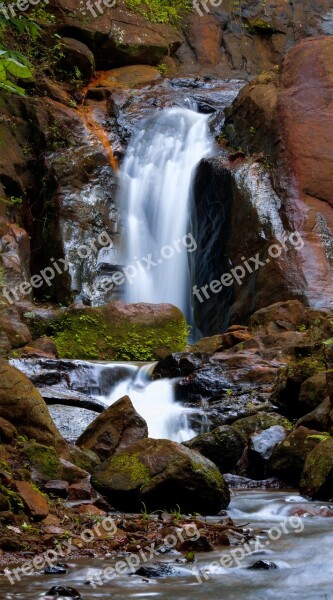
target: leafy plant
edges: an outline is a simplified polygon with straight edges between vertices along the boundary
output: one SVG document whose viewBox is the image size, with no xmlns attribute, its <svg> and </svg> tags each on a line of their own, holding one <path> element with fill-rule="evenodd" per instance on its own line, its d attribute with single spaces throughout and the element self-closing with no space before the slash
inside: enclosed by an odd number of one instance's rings
<svg viewBox="0 0 333 600">
<path fill-rule="evenodd" d="M 30 63 L 22 53 L 10 50 L 0 50 L 0 88 L 8 92 L 20 95 L 21 96 L 25 96 L 25 90 L 17 85 L 13 80 L 19 79 L 30 79 L 33 75 Z"/>
<path fill-rule="evenodd" d="M 145 0 L 145 3 L 140 0 L 124 0 L 128 8 L 145 16 L 152 22 L 157 23 L 170 23 L 176 25 L 179 23 L 183 14 L 192 10 L 192 5 L 190 0 Z"/>
</svg>

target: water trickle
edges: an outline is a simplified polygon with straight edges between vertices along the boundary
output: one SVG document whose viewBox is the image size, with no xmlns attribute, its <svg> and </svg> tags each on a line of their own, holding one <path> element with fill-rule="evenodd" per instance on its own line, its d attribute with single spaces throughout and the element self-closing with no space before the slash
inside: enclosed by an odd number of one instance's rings
<svg viewBox="0 0 333 600">
<path fill-rule="evenodd" d="M 174 107 L 157 113 L 144 122 L 138 134 L 134 136 L 127 150 L 126 156 L 119 173 L 120 180 L 119 203 L 124 212 L 126 246 L 124 260 L 124 265 L 130 265 L 126 295 L 126 302 L 171 303 L 179 307 L 191 322 L 188 255 L 196 250 L 196 243 L 192 236 L 186 236 L 189 232 L 189 202 L 191 191 L 191 184 L 195 167 L 201 159 L 213 153 L 213 142 L 209 132 L 207 116 L 182 107 Z"/>
</svg>

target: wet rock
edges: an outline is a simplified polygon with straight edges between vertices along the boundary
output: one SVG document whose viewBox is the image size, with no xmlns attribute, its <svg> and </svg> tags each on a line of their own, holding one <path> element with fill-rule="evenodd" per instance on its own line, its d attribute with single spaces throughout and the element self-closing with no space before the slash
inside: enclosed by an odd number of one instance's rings
<svg viewBox="0 0 333 600">
<path fill-rule="evenodd" d="M 83 600 L 82 596 L 75 589 L 71 587 L 54 586 L 47 592 L 46 597 L 59 598 L 71 598 L 74 600 Z"/>
<path fill-rule="evenodd" d="M 230 501 L 229 492 L 221 474 L 213 463 L 198 453 L 174 442 L 163 440 L 145 439 L 134 444 L 127 449 L 119 451 L 94 471 L 92 477 L 92 484 L 97 490 L 108 498 L 117 509 L 135 511 L 140 509 L 140 505 L 143 501 L 149 510 L 161 509 L 161 497 L 163 500 L 163 508 L 167 510 L 174 509 L 178 505 L 183 512 L 198 512 L 204 514 L 216 514 L 221 508 L 225 508 Z"/>
<path fill-rule="evenodd" d="M 135 575 L 138 575 L 143 577 L 152 578 L 157 578 L 173 576 L 181 575 L 183 573 L 179 569 L 164 563 L 154 563 L 156 564 L 142 566 L 135 571 Z"/>
<path fill-rule="evenodd" d="M 56 428 L 53 422 L 43 399 L 37 390 L 25 375 L 10 365 L 4 360 L 0 358 L 0 376 L 1 380 L 0 399 L 0 408 L 2 417 L 8 420 L 17 430 L 19 434 L 27 436 L 47 445 L 55 446 L 60 449 L 64 449 L 65 442 Z"/>
<path fill-rule="evenodd" d="M 31 335 L 29 330 L 25 324 L 21 321 L 20 316 L 17 310 L 14 306 L 9 306 L 1 297 L 0 299 L 0 355 L 7 355 L 11 348 L 18 348 L 31 341 Z M 1 351 L 1 346 L 4 350 Z M 3 340 L 1 344 L 1 339 Z"/>
<path fill-rule="evenodd" d="M 85 449 L 79 448 L 74 445 L 69 445 L 69 460 L 75 465 L 89 473 L 91 473 L 101 462 L 98 456 L 93 451 Z"/>
<path fill-rule="evenodd" d="M 192 14 L 186 19 L 187 27 L 187 36 L 189 44 L 193 49 L 197 59 L 202 66 L 217 65 L 220 61 L 222 32 L 217 22 L 213 16 L 209 14 L 204 14 L 202 17 L 197 14 Z"/>
<path fill-rule="evenodd" d="M 148 437 L 148 431 L 147 424 L 134 408 L 129 396 L 125 396 L 119 400 L 107 409 L 93 421 L 83 433 L 76 442 L 78 446 L 95 452 L 99 457 L 103 461 L 112 456 L 118 450 L 126 448 L 141 439 Z"/>
<path fill-rule="evenodd" d="M 170 378 L 175 378 L 181 376 L 186 376 L 191 374 L 208 363 L 209 355 L 204 352 L 194 353 L 183 353 L 174 353 L 167 356 L 158 362 L 154 369 L 153 374 L 153 379 L 169 377 Z"/>
<path fill-rule="evenodd" d="M 58 566 L 46 567 L 46 568 L 43 572 L 43 574 L 48 575 L 64 575 L 68 572 L 67 571 L 63 566 L 60 566 L 56 565 Z"/>
<path fill-rule="evenodd" d="M 333 438 L 330 437 L 317 445 L 308 455 L 306 459 L 300 483 L 300 493 L 313 499 L 329 501 L 333 500 Z"/>
<path fill-rule="evenodd" d="M 311 451 L 319 444 L 319 440 L 309 436 L 318 435 L 318 431 L 308 429 L 301 426 L 290 433 L 287 437 L 274 451 L 269 462 L 268 468 L 273 473 L 291 483 L 298 485 L 300 480 L 305 462 Z"/>
<path fill-rule="evenodd" d="M 255 480 L 245 477 L 232 474 L 225 474 L 224 477 L 226 481 L 231 489 L 259 489 L 257 488 L 266 489 L 285 489 L 289 486 L 285 482 L 281 480 L 276 478 L 272 478 L 261 480 Z"/>
<path fill-rule="evenodd" d="M 46 499 L 42 494 L 32 487 L 31 483 L 26 481 L 15 481 L 14 486 L 16 491 L 21 498 L 24 504 L 25 508 L 28 512 L 34 519 L 39 520 L 44 519 L 48 515 L 49 511 L 49 507 L 48 503 Z"/>
<path fill-rule="evenodd" d="M 248 567 L 248 569 L 253 570 L 271 570 L 276 569 L 278 568 L 276 564 L 270 561 L 266 560 L 261 560 Z"/>
<path fill-rule="evenodd" d="M 183 445 L 198 452 L 216 464 L 221 473 L 229 473 L 234 468 L 241 457 L 246 444 L 246 440 L 241 433 L 229 426 L 225 425 L 215 429 L 209 433 L 200 435 L 187 442 L 184 442 Z"/>
</svg>

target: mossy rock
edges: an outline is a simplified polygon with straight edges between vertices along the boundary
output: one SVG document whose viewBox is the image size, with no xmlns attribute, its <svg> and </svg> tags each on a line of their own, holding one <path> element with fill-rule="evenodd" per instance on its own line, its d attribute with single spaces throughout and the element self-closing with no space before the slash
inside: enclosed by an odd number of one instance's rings
<svg viewBox="0 0 333 600">
<path fill-rule="evenodd" d="M 320 442 L 320 440 L 313 436 L 320 435 L 318 431 L 313 430 L 300 426 L 289 434 L 285 440 L 274 450 L 268 465 L 270 473 L 281 478 L 283 480 L 289 482 L 294 485 L 298 486 L 307 457 Z"/>
<path fill-rule="evenodd" d="M 144 439 L 123 450 L 119 451 L 95 470 L 92 476 L 92 484 L 98 491 L 107 496 L 113 506 L 120 510 L 135 511 L 141 510 L 143 502 L 149 511 L 160 509 L 171 510 L 179 508 L 183 513 L 198 512 L 202 514 L 215 514 L 228 505 L 230 500 L 229 490 L 223 478 L 215 464 L 198 453 L 174 442 L 167 440 Z"/>
<path fill-rule="evenodd" d="M 9 509 L 15 513 L 16 513 L 24 509 L 24 505 L 22 500 L 21 498 L 17 493 L 2 485 L 0 485 L 0 493 L 2 497 L 6 500 L 9 506 Z M 4 510 L 8 510 L 8 509 L 2 509 Z"/>
<path fill-rule="evenodd" d="M 30 316 L 28 322 L 35 335 L 41 336 L 46 335 L 52 337 L 56 345 L 59 358 L 97 360 L 134 360 L 147 361 L 154 360 L 161 355 L 184 350 L 186 346 L 189 330 L 183 315 L 179 309 L 171 305 L 163 304 L 159 305 L 141 304 L 126 305 L 120 302 L 114 302 L 101 307 L 70 308 L 55 312 L 52 318 L 48 316 L 43 320 L 42 315 Z"/>
<path fill-rule="evenodd" d="M 273 426 L 280 425 L 286 429 L 291 429 L 292 427 L 291 423 L 285 417 L 281 415 L 276 413 L 271 413 L 259 412 L 254 415 L 247 417 L 242 418 L 234 422 L 231 426 L 234 429 L 244 436 L 247 439 L 255 433 L 268 429 Z"/>
<path fill-rule="evenodd" d="M 91 474 L 93 471 L 101 462 L 99 458 L 96 453 L 90 450 L 71 445 L 69 447 L 69 459 L 73 464 Z"/>
<path fill-rule="evenodd" d="M 52 447 L 47 447 L 32 440 L 23 450 L 23 455 L 35 471 L 36 472 L 35 476 L 37 480 L 45 482 L 51 480 L 61 479 L 63 469 L 62 465 L 54 448 Z"/>
<path fill-rule="evenodd" d="M 309 453 L 305 463 L 300 484 L 300 492 L 304 495 L 316 500 L 333 501 L 333 437 L 329 437 L 328 439 L 321 442 Z"/>
<path fill-rule="evenodd" d="M 243 453 L 246 443 L 246 437 L 239 431 L 227 425 L 225 425 L 215 429 L 209 433 L 199 435 L 189 441 L 184 443 L 183 445 L 202 454 L 217 465 L 221 473 L 228 473 L 232 471 L 241 457 Z"/>
</svg>

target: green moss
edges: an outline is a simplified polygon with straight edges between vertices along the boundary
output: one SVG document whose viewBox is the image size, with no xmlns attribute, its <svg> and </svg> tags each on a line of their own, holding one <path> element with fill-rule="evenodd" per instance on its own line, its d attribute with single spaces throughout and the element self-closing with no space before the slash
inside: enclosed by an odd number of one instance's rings
<svg viewBox="0 0 333 600">
<path fill-rule="evenodd" d="M 151 480 L 149 470 L 140 460 L 137 454 L 127 454 L 123 455 L 117 455 L 112 458 L 110 465 L 110 469 L 116 471 L 125 476 L 130 478 L 133 487 L 138 486 L 143 486 L 149 484 Z"/>
<path fill-rule="evenodd" d="M 105 307 L 105 310 L 92 308 L 65 312 L 51 321 L 42 321 L 31 316 L 28 324 L 32 329 L 35 336 L 39 337 L 43 335 L 51 336 L 54 340 L 60 358 L 95 360 L 128 360 L 149 361 L 157 358 L 156 351 L 162 349 L 168 352 L 179 352 L 185 350 L 189 329 L 183 317 L 177 311 L 173 319 L 160 319 L 154 324 L 148 324 L 143 321 L 139 323 L 131 323 L 127 317 L 120 317 Z"/>
<path fill-rule="evenodd" d="M 0 493 L 5 496 L 8 500 L 12 511 L 16 512 L 19 510 L 24 508 L 23 502 L 22 501 L 19 495 L 11 490 L 10 490 L 4 486 L 0 485 Z"/>
<path fill-rule="evenodd" d="M 61 476 L 62 466 L 53 447 L 47 447 L 36 442 L 32 441 L 23 451 L 23 454 L 30 464 L 37 469 L 44 476 L 50 480 L 55 479 Z"/>
<path fill-rule="evenodd" d="M 192 11 L 192 6 L 189 0 L 145 0 L 144 2 L 141 0 L 125 0 L 125 3 L 129 9 L 142 15 L 147 17 L 151 22 L 158 23 L 170 23 L 174 25 L 179 24 L 182 16 L 187 12 Z"/>
</svg>

